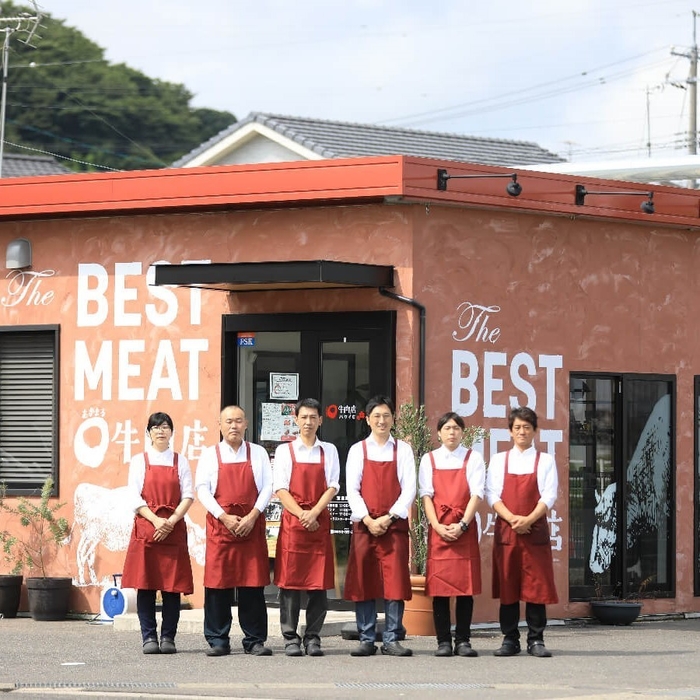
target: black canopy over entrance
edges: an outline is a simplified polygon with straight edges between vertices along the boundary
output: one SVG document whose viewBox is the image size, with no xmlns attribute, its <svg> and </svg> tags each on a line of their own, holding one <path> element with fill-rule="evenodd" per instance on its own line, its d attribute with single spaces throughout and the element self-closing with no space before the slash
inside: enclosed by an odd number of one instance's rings
<svg viewBox="0 0 700 700">
<path fill-rule="evenodd" d="M 313 261 L 219 263 L 197 263 L 176 265 L 160 264 L 155 266 L 155 286 L 170 285 L 203 288 L 234 292 L 302 289 L 357 288 L 394 288 L 393 266 L 385 266 L 332 261 L 319 260 Z"/>
</svg>

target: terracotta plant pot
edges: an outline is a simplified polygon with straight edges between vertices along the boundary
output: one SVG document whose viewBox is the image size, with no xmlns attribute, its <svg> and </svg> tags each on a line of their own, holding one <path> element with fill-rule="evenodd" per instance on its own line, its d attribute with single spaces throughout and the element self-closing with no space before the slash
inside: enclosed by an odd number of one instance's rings
<svg viewBox="0 0 700 700">
<path fill-rule="evenodd" d="M 413 597 L 410 601 L 406 601 L 403 622 L 407 635 L 414 636 L 436 636 L 433 618 L 432 603 L 432 597 L 425 595 L 425 576 L 411 575 L 411 585 Z"/>
<path fill-rule="evenodd" d="M 636 602 L 630 602 L 615 600 L 604 600 L 600 601 L 591 601 L 591 612 L 596 619 L 603 624 L 614 625 L 629 625 L 636 620 L 640 613 L 642 608 L 642 603 Z"/>
</svg>

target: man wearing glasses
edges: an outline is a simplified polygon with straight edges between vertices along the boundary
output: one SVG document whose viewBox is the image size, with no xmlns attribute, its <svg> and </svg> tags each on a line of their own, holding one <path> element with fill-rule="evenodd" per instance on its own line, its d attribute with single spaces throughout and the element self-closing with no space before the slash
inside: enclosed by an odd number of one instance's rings
<svg viewBox="0 0 700 700">
<path fill-rule="evenodd" d="M 243 409 L 237 406 L 227 406 L 220 413 L 220 428 L 223 439 L 220 443 L 203 451 L 198 464 L 195 483 L 196 495 L 207 510 L 207 536 L 204 581 L 204 633 L 210 647 L 206 652 L 208 656 L 224 656 L 230 654 L 231 607 L 235 588 L 238 593 L 238 619 L 244 635 L 242 642 L 245 653 L 257 656 L 269 656 L 273 652 L 265 645 L 269 625 L 263 588 L 270 582 L 264 511 L 270 500 L 272 492 L 272 472 L 269 457 L 264 447 L 244 441 L 247 422 Z"/>
<path fill-rule="evenodd" d="M 360 641 L 358 647 L 351 652 L 352 656 L 373 656 L 376 652 L 376 599 L 384 599 L 385 626 L 381 653 L 394 656 L 412 656 L 412 651 L 399 643 L 403 628 L 404 601 L 411 599 L 409 568 L 409 514 L 416 495 L 416 475 L 414 455 L 408 444 L 393 437 L 390 432 L 394 422 L 394 405 L 390 398 L 377 395 L 367 403 L 366 418 L 371 430 L 370 437 L 350 447 L 346 465 L 347 495 L 353 526 L 345 585 L 345 598 L 355 602 L 356 617 Z"/>
</svg>

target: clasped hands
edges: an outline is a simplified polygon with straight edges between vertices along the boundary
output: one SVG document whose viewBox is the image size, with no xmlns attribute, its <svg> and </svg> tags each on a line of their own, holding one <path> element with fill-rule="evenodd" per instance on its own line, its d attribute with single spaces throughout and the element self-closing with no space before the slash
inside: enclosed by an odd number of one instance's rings
<svg viewBox="0 0 700 700">
<path fill-rule="evenodd" d="M 171 522 L 169 519 L 156 516 L 156 521 L 153 523 L 155 530 L 153 537 L 154 541 L 159 542 L 164 541 L 173 531 L 175 523 Z"/>
<path fill-rule="evenodd" d="M 371 535 L 379 537 L 385 534 L 393 522 L 390 516 L 386 514 L 375 519 L 368 515 L 362 520 Z"/>
<path fill-rule="evenodd" d="M 253 512 L 251 512 L 244 516 L 233 515 L 224 513 L 219 517 L 220 522 L 223 524 L 230 533 L 237 537 L 244 537 L 250 534 L 254 526 L 258 516 Z"/>
<path fill-rule="evenodd" d="M 530 534 L 531 530 L 531 524 L 527 516 L 515 515 L 510 519 L 509 523 L 511 527 L 516 533 L 521 535 Z"/>
<path fill-rule="evenodd" d="M 311 510 L 302 510 L 297 516 L 299 521 L 302 526 L 310 532 L 314 532 L 319 529 L 320 526 L 317 520 L 317 515 Z"/>
<path fill-rule="evenodd" d="M 453 542 L 459 539 L 464 533 L 459 522 L 446 525 L 439 523 L 433 528 L 441 539 L 448 542 Z"/>
</svg>

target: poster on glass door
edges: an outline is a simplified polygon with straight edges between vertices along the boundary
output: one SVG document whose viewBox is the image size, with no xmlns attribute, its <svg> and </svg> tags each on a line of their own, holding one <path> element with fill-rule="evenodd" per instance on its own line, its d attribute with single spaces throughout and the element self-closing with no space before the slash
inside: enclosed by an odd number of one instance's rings
<svg viewBox="0 0 700 700">
<path fill-rule="evenodd" d="M 299 433 L 299 429 L 294 419 L 294 412 L 295 404 L 291 403 L 262 403 L 261 409 L 261 420 L 260 441 L 266 441 L 285 442 L 294 440 Z"/>
</svg>

